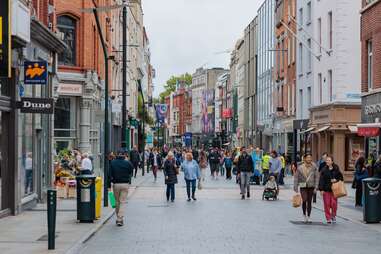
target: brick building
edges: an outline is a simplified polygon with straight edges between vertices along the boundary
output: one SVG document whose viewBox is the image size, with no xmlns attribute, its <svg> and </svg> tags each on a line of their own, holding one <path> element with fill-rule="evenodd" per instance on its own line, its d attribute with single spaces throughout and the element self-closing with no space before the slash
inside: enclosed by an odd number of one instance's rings
<svg viewBox="0 0 381 254">
<path fill-rule="evenodd" d="M 183 87 L 179 88 L 169 96 L 166 99 L 166 103 L 168 106 L 168 134 L 169 140 L 168 138 L 168 143 L 174 146 L 183 146 L 183 141 L 182 139 L 186 131 L 186 120 L 189 124 L 189 116 L 191 113 L 186 109 L 186 105 L 189 104 L 189 97 L 187 97 L 186 89 Z"/>
<path fill-rule="evenodd" d="M 97 112 L 102 110 L 101 103 L 105 86 L 104 60 L 102 48 L 96 23 L 93 12 L 84 12 L 83 9 L 112 4 L 111 0 L 99 1 L 75 0 L 71 1 L 61 0 L 56 0 L 55 4 L 57 23 L 57 30 L 58 34 L 68 46 L 68 50 L 59 55 L 58 60 L 58 77 L 59 83 L 55 90 L 54 94 L 57 99 L 55 113 L 54 130 L 55 128 L 55 147 L 58 152 L 63 149 L 67 149 L 78 148 L 82 151 L 95 155 L 100 154 L 101 150 L 100 144 L 102 117 L 97 117 Z M 111 11 L 98 12 L 103 35 L 106 42 L 109 53 L 111 53 Z M 94 163 L 95 169 L 100 169 L 101 157 L 94 156 Z M 112 88 L 111 79 L 109 81 L 109 89 L 111 93 Z M 109 77 L 111 77 L 111 71 L 109 71 Z"/>
<path fill-rule="evenodd" d="M 361 19 L 361 81 L 362 103 L 362 124 L 358 125 L 358 134 L 366 137 L 365 148 L 366 155 L 373 154 L 375 155 L 380 154 L 381 148 L 380 128 L 381 108 L 381 0 L 362 0 Z"/>
<path fill-rule="evenodd" d="M 275 8 L 275 38 L 276 42 L 275 63 L 273 77 L 275 84 L 273 95 L 275 114 L 273 137 L 274 148 L 283 153 L 292 153 L 293 149 L 293 121 L 295 118 L 296 65 L 295 61 L 296 57 L 295 41 L 296 25 L 294 21 L 296 17 L 296 0 L 277 0 Z"/>
</svg>

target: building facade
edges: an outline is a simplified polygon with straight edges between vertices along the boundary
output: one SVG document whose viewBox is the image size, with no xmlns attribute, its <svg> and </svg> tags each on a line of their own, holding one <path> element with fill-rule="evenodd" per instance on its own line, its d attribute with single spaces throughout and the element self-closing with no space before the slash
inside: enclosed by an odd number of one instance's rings
<svg viewBox="0 0 381 254">
<path fill-rule="evenodd" d="M 258 11 L 257 26 L 258 45 L 257 46 L 258 64 L 257 91 L 257 100 L 256 104 L 258 113 L 257 118 L 257 126 L 259 138 L 259 146 L 268 151 L 273 148 L 273 116 L 275 112 L 273 101 L 273 93 L 275 85 L 273 80 L 274 62 L 274 52 L 271 50 L 275 48 L 275 19 L 274 15 L 275 11 L 275 0 L 265 0 L 264 2 Z"/>
<path fill-rule="evenodd" d="M 365 137 L 365 146 L 364 148 L 366 156 L 372 155 L 375 157 L 381 153 L 380 123 L 381 115 L 381 50 L 381 0 L 362 0 L 361 19 L 361 81 L 362 103 L 362 111 L 361 118 L 362 124 L 358 126 L 358 134 Z"/>
</svg>

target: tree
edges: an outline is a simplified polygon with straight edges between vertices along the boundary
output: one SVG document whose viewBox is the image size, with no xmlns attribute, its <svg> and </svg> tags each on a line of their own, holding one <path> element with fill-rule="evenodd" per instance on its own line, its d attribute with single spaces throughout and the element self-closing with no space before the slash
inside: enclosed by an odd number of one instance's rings
<svg viewBox="0 0 381 254">
<path fill-rule="evenodd" d="M 165 98 L 177 89 L 176 88 L 177 84 L 182 85 L 182 84 L 186 86 L 184 87 L 189 87 L 192 83 L 192 75 L 188 73 L 183 74 L 178 76 L 171 76 L 170 79 L 167 80 L 166 85 L 164 85 L 165 91 L 164 91 L 159 95 L 160 97 L 160 102 L 163 103 L 165 102 Z"/>
<path fill-rule="evenodd" d="M 144 106 L 143 103 L 142 95 L 140 94 L 139 93 L 138 100 L 138 115 L 139 119 L 141 119 L 147 124 L 151 126 L 155 125 L 154 124 L 154 120 L 153 118 L 149 116 L 147 109 L 148 108 Z M 143 120 L 143 116 L 144 114 L 144 118 Z"/>
</svg>

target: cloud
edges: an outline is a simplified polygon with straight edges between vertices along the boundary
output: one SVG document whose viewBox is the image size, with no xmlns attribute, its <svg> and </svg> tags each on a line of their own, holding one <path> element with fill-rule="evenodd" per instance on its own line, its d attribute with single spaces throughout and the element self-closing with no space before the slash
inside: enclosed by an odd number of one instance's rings
<svg viewBox="0 0 381 254">
<path fill-rule="evenodd" d="M 151 52 L 152 56 L 151 60 L 157 74 L 156 78 L 154 82 L 156 96 L 163 90 L 163 86 L 168 78 L 172 75 L 182 74 L 186 72 L 193 73 L 195 69 L 205 64 L 208 67 L 223 67 L 227 68 L 230 60 L 230 54 L 214 54 L 218 52 L 233 48 L 237 39 L 241 37 L 245 28 L 256 15 L 257 10 L 264 0 L 143 0 L 144 21 L 150 41 Z"/>
</svg>

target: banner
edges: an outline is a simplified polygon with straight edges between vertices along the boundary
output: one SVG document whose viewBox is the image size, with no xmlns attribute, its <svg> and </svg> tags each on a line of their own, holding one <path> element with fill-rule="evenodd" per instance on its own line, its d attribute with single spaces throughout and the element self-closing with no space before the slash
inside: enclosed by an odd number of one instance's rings
<svg viewBox="0 0 381 254">
<path fill-rule="evenodd" d="M 214 104 L 214 89 L 209 89 L 211 90 L 206 90 L 202 91 L 201 106 L 202 115 L 201 119 L 202 133 L 210 133 L 214 132 L 215 117 Z"/>
<path fill-rule="evenodd" d="M 10 19 L 10 0 L 3 0 L 5 1 L 1 1 L 0 8 L 0 77 L 6 77 L 10 78 L 11 76 L 11 42 Z"/>
<path fill-rule="evenodd" d="M 47 66 L 48 66 L 46 61 L 25 61 L 24 64 L 24 84 L 27 85 L 46 85 L 47 83 L 47 76 L 48 78 L 47 71 Z"/>
<path fill-rule="evenodd" d="M 158 104 L 155 106 L 156 112 L 156 116 L 157 120 L 160 124 L 164 124 L 165 123 L 165 119 L 167 115 L 167 105 L 165 104 Z"/>
</svg>

